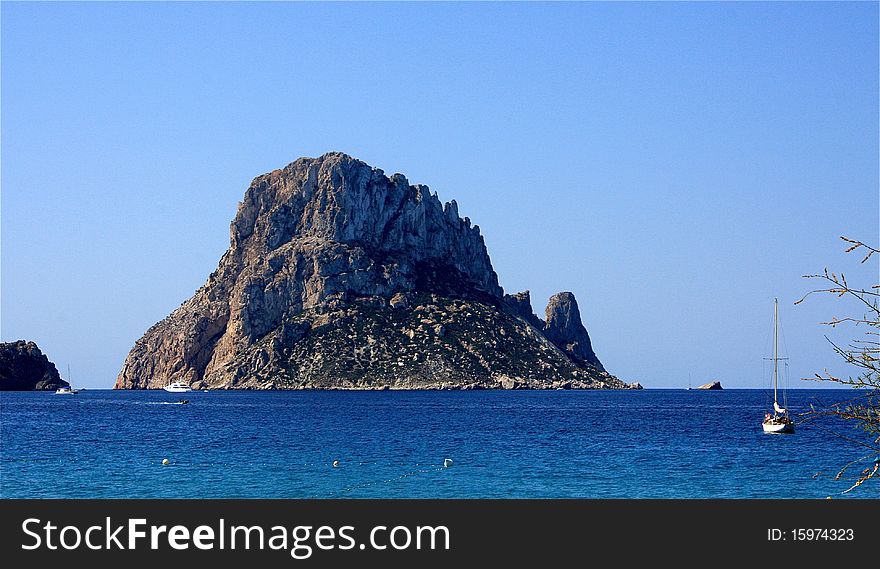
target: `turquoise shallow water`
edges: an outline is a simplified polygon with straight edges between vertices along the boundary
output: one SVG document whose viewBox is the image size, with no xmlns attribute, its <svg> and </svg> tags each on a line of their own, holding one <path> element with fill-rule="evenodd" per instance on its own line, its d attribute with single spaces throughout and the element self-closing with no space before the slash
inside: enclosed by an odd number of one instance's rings
<svg viewBox="0 0 880 569">
<path fill-rule="evenodd" d="M 348 497 L 355 498 L 560 498 L 821 498 L 838 494 L 851 484 L 813 475 L 820 471 L 830 474 L 860 453 L 859 448 L 807 424 L 792 435 L 764 435 L 759 424 L 768 404 L 767 393 L 758 390 L 692 391 L 676 390 L 604 391 L 343 392 L 339 391 L 170 393 L 95 391 L 63 397 L 48 393 L 0 393 L 0 493 L 1 497 L 266 498 Z M 847 398 L 851 393 L 799 389 L 788 393 L 790 409 L 802 410 L 815 400 L 830 402 Z M 875 486 L 851 496 L 880 499 Z M 189 405 L 171 405 L 183 396 Z"/>
</svg>

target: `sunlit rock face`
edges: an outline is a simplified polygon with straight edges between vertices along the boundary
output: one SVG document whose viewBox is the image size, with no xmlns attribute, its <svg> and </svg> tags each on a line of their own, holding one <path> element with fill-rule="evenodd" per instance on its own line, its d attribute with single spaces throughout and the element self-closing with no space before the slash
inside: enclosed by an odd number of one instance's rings
<svg viewBox="0 0 880 569">
<path fill-rule="evenodd" d="M 523 303 L 503 294 L 478 227 L 459 215 L 455 200 L 444 204 L 423 185 L 410 185 L 402 174 L 389 175 L 343 153 L 330 153 L 317 158 L 301 158 L 282 169 L 257 177 L 247 190 L 231 225 L 230 246 L 205 284 L 169 316 L 150 328 L 131 350 L 116 381 L 116 388 L 158 388 L 177 380 L 199 388 L 453 388 L 534 387 L 622 388 L 626 385 L 605 372 L 592 350 L 572 294 L 549 313 L 546 327 L 532 312 L 527 292 Z"/>
</svg>

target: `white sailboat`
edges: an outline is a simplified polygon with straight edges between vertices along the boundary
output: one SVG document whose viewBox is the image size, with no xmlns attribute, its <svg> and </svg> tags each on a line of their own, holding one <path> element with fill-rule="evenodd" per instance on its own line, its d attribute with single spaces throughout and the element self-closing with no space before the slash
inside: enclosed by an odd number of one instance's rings
<svg viewBox="0 0 880 569">
<path fill-rule="evenodd" d="M 56 390 L 55 395 L 71 395 L 79 393 L 79 390 L 73 388 L 70 382 L 71 379 L 70 368 L 68 364 L 68 386 L 61 386 Z"/>
<path fill-rule="evenodd" d="M 787 409 L 779 405 L 778 393 L 779 361 L 788 358 L 780 358 L 778 350 L 778 332 L 779 328 L 778 305 L 778 299 L 774 299 L 773 354 L 773 387 L 774 393 L 773 412 L 766 413 L 762 424 L 763 432 L 772 433 L 794 433 L 794 424 L 789 415 Z"/>
</svg>

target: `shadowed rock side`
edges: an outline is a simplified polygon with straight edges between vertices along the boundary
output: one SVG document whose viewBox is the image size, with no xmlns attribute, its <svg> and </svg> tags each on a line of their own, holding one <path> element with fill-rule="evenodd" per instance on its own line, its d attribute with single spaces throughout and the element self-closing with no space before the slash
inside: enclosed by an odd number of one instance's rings
<svg viewBox="0 0 880 569">
<path fill-rule="evenodd" d="M 584 344 L 574 323 L 578 307 L 571 296 L 565 323 L 555 316 L 553 329 L 568 343 L 547 340 L 524 292 L 529 314 L 503 294 L 478 227 L 459 217 L 455 201 L 444 204 L 423 185 L 410 185 L 400 173 L 390 176 L 342 153 L 330 153 L 316 159 L 304 158 L 252 181 L 231 225 L 230 247 L 203 287 L 169 316 L 149 329 L 128 354 L 115 388 L 157 388 L 178 380 L 200 388 L 346 388 L 625 387 L 621 381 L 604 372 L 597 358 L 580 358 Z"/>
<path fill-rule="evenodd" d="M 55 365 L 45 356 L 34 342 L 20 340 L 15 342 L 5 343 L 0 343 L 0 390 L 55 390 L 62 386 L 69 386 L 68 382 L 61 379 Z"/>
</svg>

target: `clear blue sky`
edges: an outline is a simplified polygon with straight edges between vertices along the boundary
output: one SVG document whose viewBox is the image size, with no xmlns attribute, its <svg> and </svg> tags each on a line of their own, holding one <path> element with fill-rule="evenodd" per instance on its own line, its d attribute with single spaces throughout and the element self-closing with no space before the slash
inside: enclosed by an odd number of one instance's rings
<svg viewBox="0 0 880 569">
<path fill-rule="evenodd" d="M 876 3 L 298 4 L 2 3 L 2 340 L 33 339 L 79 386 L 110 387 L 134 341 L 200 287 L 228 245 L 228 225 L 251 178 L 297 159 L 336 149 L 430 187 L 481 226 L 496 270 L 507 293 L 530 288 L 539 315 L 552 292 L 575 291 L 596 352 L 610 372 L 650 387 L 680 387 L 719 378 L 726 387 L 761 387 L 774 296 L 779 296 L 793 378 L 827 367 L 843 374 L 817 323 L 845 312 L 843 303 L 817 299 L 795 308 L 792 303 L 811 286 L 799 276 L 829 266 L 867 284 L 876 282 L 879 265 L 843 255 L 838 234 L 878 242 L 878 7 Z"/>
</svg>

